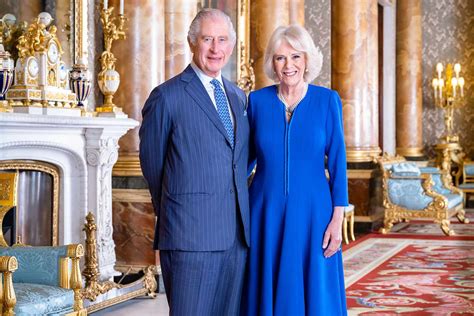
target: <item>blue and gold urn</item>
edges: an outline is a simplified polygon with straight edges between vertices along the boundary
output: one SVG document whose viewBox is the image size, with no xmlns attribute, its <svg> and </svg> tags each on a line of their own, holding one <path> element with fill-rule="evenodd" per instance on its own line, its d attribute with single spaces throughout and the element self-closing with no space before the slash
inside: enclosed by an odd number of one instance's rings
<svg viewBox="0 0 474 316">
<path fill-rule="evenodd" d="M 0 43 L 0 112 L 11 112 L 11 109 L 8 104 L 8 101 L 5 100 L 5 96 L 8 90 L 11 86 L 13 82 L 14 74 L 14 62 L 10 57 L 10 53 L 4 50 L 3 44 Z"/>
<path fill-rule="evenodd" d="M 90 94 L 91 88 L 91 83 L 90 74 L 85 64 L 80 63 L 74 65 L 69 73 L 69 79 L 70 88 L 76 95 L 78 102 L 78 106 L 84 108 L 84 102 Z"/>
</svg>

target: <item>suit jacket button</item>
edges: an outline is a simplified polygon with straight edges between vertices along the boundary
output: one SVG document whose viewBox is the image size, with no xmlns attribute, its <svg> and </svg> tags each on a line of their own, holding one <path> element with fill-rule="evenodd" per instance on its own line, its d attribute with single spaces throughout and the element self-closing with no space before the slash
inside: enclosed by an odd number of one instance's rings
<svg viewBox="0 0 474 316">
<path fill-rule="evenodd" d="M 232 189 L 230 189 L 230 193 L 233 194 L 234 192 L 234 190 Z"/>
<path fill-rule="evenodd" d="M 236 170 L 237 169 L 237 165 L 235 164 L 233 164 L 233 169 Z"/>
</svg>

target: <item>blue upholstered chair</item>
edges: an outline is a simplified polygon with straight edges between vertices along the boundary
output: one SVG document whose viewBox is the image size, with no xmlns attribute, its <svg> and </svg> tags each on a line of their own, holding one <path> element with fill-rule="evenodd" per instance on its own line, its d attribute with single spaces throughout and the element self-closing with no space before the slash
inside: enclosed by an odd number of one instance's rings
<svg viewBox="0 0 474 316">
<path fill-rule="evenodd" d="M 468 221 L 465 217 L 465 212 L 463 208 L 463 195 L 461 191 L 452 185 L 452 181 L 449 174 L 433 167 L 419 168 L 415 163 L 407 162 L 402 156 L 392 157 L 386 154 L 378 160 L 383 176 L 384 227 L 379 230 L 383 233 L 388 233 L 395 223 L 402 221 L 408 221 L 412 219 L 429 219 L 439 224 L 443 232 L 447 235 L 453 235 L 454 231 L 450 227 L 450 218 L 455 214 L 460 222 L 467 223 Z"/>
<path fill-rule="evenodd" d="M 461 183 L 459 177 L 456 178 L 457 183 L 457 187 L 462 191 L 463 191 L 465 199 L 465 204 L 463 205 L 466 205 L 466 199 L 469 194 L 474 194 L 474 161 L 465 161 L 467 162 L 463 162 L 461 168 L 462 181 Z"/>
<path fill-rule="evenodd" d="M 60 246 L 33 247 L 17 244 L 9 248 L 3 236 L 2 224 L 3 218 L 10 208 L 16 206 L 16 189 L 18 173 L 0 173 L 0 271 L 3 275 L 3 291 L 0 291 L 0 303 L 1 315 L 86 315 L 81 296 L 82 280 L 79 264 L 80 257 L 84 255 L 83 245 L 75 244 Z"/>
<path fill-rule="evenodd" d="M 24 246 L 0 247 L 0 256 L 7 258 L 16 258 L 19 267 L 13 274 L 13 288 L 16 299 L 14 306 L 14 314 L 19 315 L 86 315 L 86 311 L 83 307 L 81 295 L 82 281 L 79 265 L 80 258 L 84 253 L 84 247 L 78 243 L 64 246 L 48 247 L 36 247 Z M 3 303 L 5 309 L 5 299 Z"/>
</svg>

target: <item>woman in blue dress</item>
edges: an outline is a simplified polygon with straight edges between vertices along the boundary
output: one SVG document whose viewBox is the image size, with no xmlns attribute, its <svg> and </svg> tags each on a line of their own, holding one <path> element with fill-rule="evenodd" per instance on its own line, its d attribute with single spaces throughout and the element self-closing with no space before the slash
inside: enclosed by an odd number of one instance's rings
<svg viewBox="0 0 474 316">
<path fill-rule="evenodd" d="M 242 315 L 347 315 L 342 257 L 340 249 L 344 209 L 348 204 L 346 163 L 341 100 L 335 91 L 309 84 L 321 70 L 322 57 L 308 33 L 302 26 L 293 25 L 276 29 L 271 38 L 265 54 L 265 73 L 278 84 L 249 93 L 248 113 L 251 130 L 251 159 L 258 164 L 250 190 L 251 222 L 251 241 L 246 281 L 242 307 Z M 326 167 L 329 174 L 329 179 L 325 172 Z"/>
</svg>

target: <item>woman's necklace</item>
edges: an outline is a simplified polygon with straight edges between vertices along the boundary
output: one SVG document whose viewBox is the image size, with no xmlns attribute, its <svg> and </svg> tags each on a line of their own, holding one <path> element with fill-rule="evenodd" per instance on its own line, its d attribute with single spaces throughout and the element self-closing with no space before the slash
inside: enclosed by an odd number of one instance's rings
<svg viewBox="0 0 474 316">
<path fill-rule="evenodd" d="M 281 100 L 285 107 L 285 111 L 287 116 L 288 116 L 288 120 L 290 120 L 296 108 L 305 96 L 308 88 L 308 84 L 306 83 L 305 82 L 302 92 L 300 96 L 295 103 L 291 104 L 287 103 L 287 102 L 285 98 L 282 94 L 280 88 L 280 86 L 278 86 L 278 98 Z"/>
</svg>

